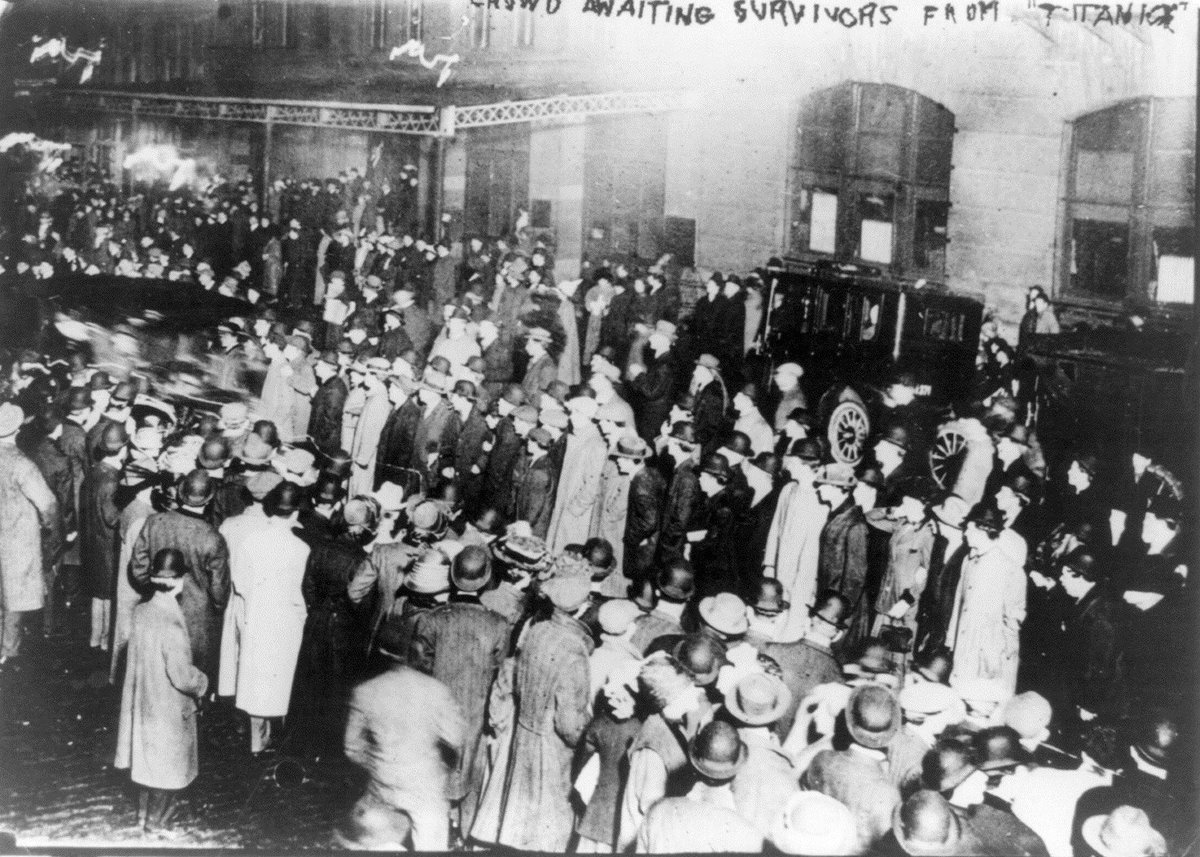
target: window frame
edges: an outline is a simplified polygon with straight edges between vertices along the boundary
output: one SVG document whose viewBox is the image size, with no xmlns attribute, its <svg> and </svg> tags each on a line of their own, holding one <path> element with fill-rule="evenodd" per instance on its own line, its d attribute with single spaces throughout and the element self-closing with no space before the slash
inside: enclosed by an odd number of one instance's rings
<svg viewBox="0 0 1200 857">
<path fill-rule="evenodd" d="M 1054 291 L 1054 297 L 1068 303 L 1099 308 L 1129 305 L 1165 308 L 1189 306 L 1184 303 L 1161 301 L 1151 291 L 1151 282 L 1157 287 L 1157 259 L 1154 254 L 1155 230 L 1194 228 L 1195 198 L 1189 204 L 1178 201 L 1157 201 L 1152 197 L 1157 153 L 1187 153 L 1189 149 L 1165 148 L 1157 145 L 1162 136 L 1156 122 L 1159 111 L 1192 103 L 1192 128 L 1185 138 L 1191 142 L 1191 179 L 1185 186 L 1194 189 L 1195 157 L 1195 123 L 1194 100 L 1186 98 L 1160 98 L 1146 96 L 1118 101 L 1078 115 L 1064 124 L 1064 170 L 1060 184 Z M 1107 112 L 1135 108 L 1139 122 L 1132 160 L 1130 198 L 1123 203 L 1088 199 L 1076 193 L 1080 154 L 1081 150 L 1079 126 Z M 1074 254 L 1074 226 L 1077 220 L 1098 220 L 1127 224 L 1127 281 L 1124 295 L 1118 297 L 1075 286 L 1072 281 L 1072 262 Z"/>
<path fill-rule="evenodd" d="M 789 165 L 785 251 L 790 256 L 811 260 L 833 260 L 877 267 L 891 274 L 945 280 L 945 249 L 934 264 L 917 265 L 917 212 L 919 204 L 932 202 L 946 207 L 943 247 L 949 243 L 950 191 L 954 136 L 957 132 L 954 114 L 942 104 L 916 90 L 889 84 L 846 81 L 807 94 L 794 125 L 796 133 Z M 862 257 L 860 199 L 867 194 L 892 196 L 892 223 L 891 262 L 884 263 Z M 811 199 L 805 209 L 802 200 L 816 192 L 836 193 L 837 207 L 833 253 L 811 249 L 811 222 L 803 224 L 802 217 L 811 217 Z M 848 90 L 847 114 L 831 124 L 808 124 L 809 133 L 825 132 L 826 139 L 819 148 L 824 160 L 833 153 L 836 163 L 816 164 L 803 160 L 810 151 L 805 135 L 809 108 L 817 99 L 830 98 L 832 116 L 839 90 Z M 867 95 L 903 97 L 904 112 L 899 131 L 869 128 L 863 120 Z M 899 142 L 899 173 L 869 171 L 863 165 L 862 143 L 876 137 Z M 928 141 L 939 141 L 947 145 L 945 163 L 938 162 L 934 180 L 921 176 Z M 948 134 L 930 133 L 924 124 L 926 110 L 944 111 L 948 124 Z"/>
</svg>

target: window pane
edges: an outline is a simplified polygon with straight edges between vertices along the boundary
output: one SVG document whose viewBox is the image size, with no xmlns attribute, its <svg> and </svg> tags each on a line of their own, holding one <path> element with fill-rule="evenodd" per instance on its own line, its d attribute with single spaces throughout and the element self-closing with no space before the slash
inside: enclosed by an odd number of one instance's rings
<svg viewBox="0 0 1200 857">
<path fill-rule="evenodd" d="M 893 256 L 894 212 L 894 197 L 890 194 L 865 194 L 858 197 L 857 213 L 859 220 L 859 240 L 856 256 L 864 260 L 886 264 L 891 264 Z"/>
<path fill-rule="evenodd" d="M 908 178 L 904 168 L 904 153 L 905 141 L 903 137 L 875 134 L 859 133 L 859 153 L 857 170 L 861 175 L 882 176 L 896 180 Z"/>
<path fill-rule="evenodd" d="M 833 187 L 804 186 L 794 200 L 792 231 L 792 249 L 800 251 L 808 251 L 832 254 L 836 253 L 836 231 L 838 204 L 837 189 Z"/>
<path fill-rule="evenodd" d="M 889 86 L 869 86 L 865 85 L 861 87 L 860 106 L 860 127 L 865 130 L 871 130 L 899 136 L 905 133 L 907 116 L 911 99 L 908 91 Z"/>
<path fill-rule="evenodd" d="M 1128 203 L 1132 201 L 1133 185 L 1134 154 L 1124 152 L 1108 152 L 1079 150 L 1077 156 L 1074 197 L 1081 200 L 1112 203 Z"/>
<path fill-rule="evenodd" d="M 1129 229 L 1127 224 L 1089 220 L 1075 219 L 1072 227 L 1071 288 L 1100 296 L 1120 299 L 1125 297 L 1128 286 Z"/>
<path fill-rule="evenodd" d="M 1092 151 L 1114 151 L 1133 152 L 1137 151 L 1141 136 L 1142 124 L 1142 109 L 1141 102 L 1106 109 L 1077 120 L 1075 124 L 1075 143 L 1077 148 Z"/>
<path fill-rule="evenodd" d="M 945 269 L 947 233 L 948 203 L 929 200 L 918 200 L 916 210 L 916 219 L 914 227 L 913 260 L 916 267 L 940 275 Z"/>
<path fill-rule="evenodd" d="M 1192 304 L 1194 295 L 1194 265 L 1195 229 L 1191 227 L 1174 228 L 1158 227 L 1153 232 L 1153 260 L 1155 281 L 1151 292 L 1157 301 Z"/>
<path fill-rule="evenodd" d="M 807 127 L 802 130 L 800 152 L 801 162 L 805 169 L 815 172 L 838 172 L 843 169 L 844 157 L 844 147 L 842 141 L 842 134 L 837 130 L 819 127 Z"/>
<path fill-rule="evenodd" d="M 1194 156 L 1192 152 L 1167 152 L 1159 151 L 1154 153 L 1152 158 L 1149 200 L 1152 205 L 1163 204 L 1190 204 L 1194 198 Z"/>
</svg>

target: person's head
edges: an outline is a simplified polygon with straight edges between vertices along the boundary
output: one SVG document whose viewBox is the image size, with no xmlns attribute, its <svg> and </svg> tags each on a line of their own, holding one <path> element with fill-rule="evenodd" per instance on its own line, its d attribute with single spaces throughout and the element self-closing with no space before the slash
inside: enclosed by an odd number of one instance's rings
<svg viewBox="0 0 1200 857">
<path fill-rule="evenodd" d="M 739 414 L 746 414 L 751 412 L 756 406 L 756 402 L 757 390 L 753 384 L 746 384 L 734 396 L 732 402 L 733 409 Z"/>
<path fill-rule="evenodd" d="M 713 272 L 705 282 L 705 288 L 707 297 L 711 299 L 715 298 L 720 293 L 724 286 L 724 279 L 720 272 Z"/>
<path fill-rule="evenodd" d="M 705 495 L 710 497 L 714 496 L 724 489 L 730 478 L 730 470 L 728 462 L 725 456 L 719 453 L 712 453 L 703 460 L 699 476 L 700 489 Z"/>
<path fill-rule="evenodd" d="M 156 591 L 163 592 L 178 597 L 182 591 L 187 574 L 189 570 L 186 563 L 186 558 L 180 550 L 173 548 L 163 548 L 155 553 L 151 562 L 151 574 L 150 581 Z"/>
<path fill-rule="evenodd" d="M 1181 529 L 1182 511 L 1180 504 L 1168 495 L 1157 495 L 1151 499 L 1143 520 L 1141 540 L 1154 548 L 1159 548 L 1167 545 L 1174 541 Z"/>
<path fill-rule="evenodd" d="M 712 785 L 730 781 L 744 765 L 748 757 L 748 747 L 740 737 L 736 728 L 727 722 L 715 720 L 702 727 L 689 744 L 688 754 L 693 768 L 702 781 Z"/>
<path fill-rule="evenodd" d="M 1086 490 L 1094 483 L 1099 467 L 1099 462 L 1096 456 L 1089 454 L 1083 454 L 1072 459 L 1066 474 L 1068 483 L 1078 494 Z"/>
<path fill-rule="evenodd" d="M 298 485 L 289 481 L 283 481 L 269 491 L 263 501 L 263 511 L 269 517 L 286 519 L 294 521 L 298 515 L 303 497 L 303 489 Z"/>
<path fill-rule="evenodd" d="M 941 740 L 927 753 L 922 761 L 921 786 L 937 792 L 952 804 L 964 809 L 982 802 L 988 779 L 979 769 L 970 746 L 957 739 L 947 738 Z"/>
<path fill-rule="evenodd" d="M 831 509 L 837 509 L 845 502 L 856 483 L 853 469 L 848 465 L 836 463 L 822 466 L 817 470 L 814 482 L 820 501 Z"/>
<path fill-rule="evenodd" d="M 894 424 L 887 427 L 873 446 L 874 458 L 886 475 L 895 471 L 904 460 L 907 454 L 909 443 L 907 430 L 901 424 Z"/>
<path fill-rule="evenodd" d="M 655 590 L 658 600 L 676 604 L 682 604 L 690 601 L 695 592 L 695 572 L 690 562 L 683 558 L 670 561 L 660 569 L 655 579 Z"/>
<path fill-rule="evenodd" d="M 623 475 L 631 475 L 641 468 L 650 451 L 645 441 L 636 436 L 620 438 L 612 455 L 618 471 Z"/>
<path fill-rule="evenodd" d="M 910 404 L 916 398 L 917 384 L 916 379 L 911 372 L 902 371 L 895 374 L 892 378 L 885 391 L 888 398 L 896 405 L 901 407 Z"/>
<path fill-rule="evenodd" d="M 995 505 L 981 503 L 967 516 L 964 528 L 964 538 L 970 550 L 976 554 L 988 550 L 998 539 L 1005 526 L 1003 514 Z"/>
</svg>

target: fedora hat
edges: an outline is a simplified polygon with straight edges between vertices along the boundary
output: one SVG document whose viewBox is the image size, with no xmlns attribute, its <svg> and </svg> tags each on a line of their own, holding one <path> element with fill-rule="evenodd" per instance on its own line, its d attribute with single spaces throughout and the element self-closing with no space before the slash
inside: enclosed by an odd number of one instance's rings
<svg viewBox="0 0 1200 857">
<path fill-rule="evenodd" d="M 832 797 L 817 791 L 797 791 L 791 795 L 773 826 L 770 839 L 777 849 L 785 854 L 806 855 L 827 855 L 838 857 L 857 853 L 858 847 L 853 814 L 844 804 Z"/>
<path fill-rule="evenodd" d="M 1030 761 L 1030 755 L 1020 743 L 1021 736 L 1010 726 L 1001 725 L 986 728 L 975 734 L 972 745 L 980 769 L 986 772 L 1012 768 Z"/>
<path fill-rule="evenodd" d="M 705 456 L 699 472 L 711 475 L 721 484 L 726 484 L 731 477 L 731 472 L 727 457 L 719 453 L 712 453 Z"/>
<path fill-rule="evenodd" d="M 724 698 L 726 710 L 736 719 L 747 726 L 763 726 L 776 722 L 786 713 L 792 700 L 791 692 L 781 679 L 762 673 L 752 673 L 741 678 L 734 687 L 725 692 Z"/>
<path fill-rule="evenodd" d="M 640 461 L 646 458 L 649 453 L 649 446 L 643 439 L 635 435 L 636 436 L 623 437 L 618 440 L 616 448 L 612 455 L 615 457 L 626 458 Z"/>
<path fill-rule="evenodd" d="M 881 685 L 868 684 L 854 689 L 849 696 L 845 710 L 845 719 L 850 735 L 858 744 L 871 749 L 883 749 L 900 728 L 902 718 L 898 703 L 890 691 Z"/>
<path fill-rule="evenodd" d="M 412 506 L 409 518 L 411 525 L 415 529 L 438 538 L 445 533 L 447 526 L 446 518 L 439 506 L 434 501 L 421 501 Z"/>
<path fill-rule="evenodd" d="M 1109 815 L 1098 815 L 1087 818 L 1082 824 L 1082 834 L 1085 841 L 1100 857 L 1158 857 L 1167 853 L 1165 838 L 1152 827 L 1145 811 L 1128 805 L 1116 807 Z"/>
<path fill-rule="evenodd" d="M 712 721 L 703 727 L 689 743 L 688 753 L 692 766 L 703 776 L 709 779 L 722 781 L 732 779 L 744 765 L 748 756 L 748 748 L 733 726 L 723 721 Z"/>
<path fill-rule="evenodd" d="M 699 606 L 700 616 L 705 623 L 720 633 L 730 636 L 737 636 L 745 633 L 749 628 L 749 620 L 746 614 L 746 605 L 738 595 L 727 592 L 722 592 L 702 599 Z"/>
</svg>

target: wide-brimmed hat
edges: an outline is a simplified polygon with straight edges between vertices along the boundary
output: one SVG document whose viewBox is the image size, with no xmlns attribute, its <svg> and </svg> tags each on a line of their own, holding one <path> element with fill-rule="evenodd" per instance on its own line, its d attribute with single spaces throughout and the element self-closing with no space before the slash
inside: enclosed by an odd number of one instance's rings
<svg viewBox="0 0 1200 857">
<path fill-rule="evenodd" d="M 532 570 L 543 562 L 547 555 L 547 547 L 544 540 L 534 536 L 508 536 L 496 546 L 496 554 L 498 558 L 510 565 L 527 570 Z"/>
<path fill-rule="evenodd" d="M 906 715 L 922 718 L 942 713 L 951 708 L 960 698 L 949 686 L 929 681 L 920 681 L 903 688 L 899 694 L 898 701 L 901 708 Z"/>
<path fill-rule="evenodd" d="M 735 686 L 727 691 L 724 696 L 725 706 L 730 715 L 742 723 L 751 726 L 762 726 L 776 722 L 786 713 L 792 700 L 792 693 L 779 678 L 763 673 L 751 673 L 740 679 Z"/>
<path fill-rule="evenodd" d="M 692 765 L 700 774 L 710 779 L 723 781 L 733 778 L 744 765 L 748 756 L 748 748 L 733 726 L 723 721 L 712 721 L 703 727 L 689 743 L 688 754 Z"/>
<path fill-rule="evenodd" d="M 404 489 L 396 483 L 390 482 L 384 482 L 372 495 L 380 505 L 381 511 L 397 511 L 405 508 L 405 500 Z"/>
<path fill-rule="evenodd" d="M 883 749 L 900 728 L 902 718 L 897 700 L 887 688 L 876 684 L 868 684 L 856 688 L 851 692 L 845 708 L 845 720 L 851 737 L 862 746 L 874 749 Z"/>
<path fill-rule="evenodd" d="M 1165 838 L 1151 826 L 1149 818 L 1144 810 L 1126 805 L 1115 808 L 1109 815 L 1098 815 L 1087 818 L 1082 824 L 1082 835 L 1086 843 L 1101 857 L 1158 857 L 1167 853 Z"/>
<path fill-rule="evenodd" d="M 554 577 L 542 584 L 541 591 L 556 608 L 568 613 L 572 613 L 577 610 L 587 602 L 591 593 L 591 580 L 589 576 L 578 574 L 571 574 Z"/>
<path fill-rule="evenodd" d="M 853 814 L 844 804 L 832 797 L 816 791 L 797 791 L 791 795 L 771 830 L 771 840 L 777 849 L 785 854 L 806 855 L 828 855 L 835 857 L 857 853 L 858 845 Z"/>
<path fill-rule="evenodd" d="M 1051 705 L 1043 696 L 1032 691 L 1026 691 L 1009 699 L 1005 706 L 1003 716 L 1005 725 L 1012 727 L 1023 740 L 1041 740 L 1048 736 L 1048 730 L 1053 714 Z"/>
<path fill-rule="evenodd" d="M 637 436 L 621 437 L 617 443 L 616 449 L 611 453 L 613 457 L 626 458 L 639 461 L 645 459 L 649 454 L 649 446 L 643 439 Z"/>
<path fill-rule="evenodd" d="M 420 555 L 409 572 L 405 576 L 404 585 L 409 591 L 419 594 L 440 594 L 450 590 L 450 563 L 444 552 L 428 547 Z"/>
<path fill-rule="evenodd" d="M 853 469 L 850 465 L 842 463 L 832 463 L 822 466 L 817 469 L 814 481 L 816 485 L 827 484 L 848 489 L 853 488 L 857 481 Z"/>
<path fill-rule="evenodd" d="M 749 620 L 746 614 L 746 603 L 734 593 L 723 592 L 704 598 L 699 604 L 699 613 L 704 622 L 721 633 L 731 636 L 743 635 L 749 628 Z"/>
</svg>

